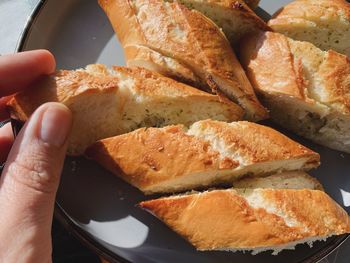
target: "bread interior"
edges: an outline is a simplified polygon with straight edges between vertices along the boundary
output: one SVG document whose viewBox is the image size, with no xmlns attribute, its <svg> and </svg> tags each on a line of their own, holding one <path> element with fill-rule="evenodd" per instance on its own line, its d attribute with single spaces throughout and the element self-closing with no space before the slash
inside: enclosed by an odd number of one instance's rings
<svg viewBox="0 0 350 263">
<path fill-rule="evenodd" d="M 269 189 L 304 189 L 323 190 L 323 187 L 319 181 L 313 177 L 302 171 L 292 171 L 288 172 L 284 172 L 276 174 L 271 175 L 266 177 L 255 177 L 251 176 L 249 177 L 245 177 L 233 183 L 233 188 L 252 189 L 258 188 Z"/>
<path fill-rule="evenodd" d="M 129 132 L 141 127 L 161 127 L 173 124 L 184 124 L 186 127 L 199 120 L 212 119 L 223 121 L 229 121 L 236 120 L 240 117 L 240 113 L 235 114 L 232 109 L 232 105 L 223 103 L 217 100 L 206 99 L 196 95 L 192 96 L 173 96 L 172 94 L 160 96 L 145 96 L 139 93 L 134 89 L 135 83 L 134 79 L 117 71 L 110 70 L 109 74 L 113 74 L 119 78 L 118 88 L 115 93 L 106 92 L 92 93 L 85 93 L 67 100 L 65 104 L 70 108 L 74 115 L 74 120 L 72 133 L 69 139 L 69 153 L 73 155 L 78 155 L 84 152 L 85 148 L 98 140 L 118 135 Z M 91 66 L 86 70 L 92 74 L 101 74 L 98 72 L 92 73 L 95 67 Z M 103 109 L 102 113 L 99 109 Z"/>
<path fill-rule="evenodd" d="M 306 41 L 312 43 L 321 49 L 326 51 L 331 49 L 346 55 L 350 58 L 350 47 L 349 43 L 350 35 L 350 28 L 349 24 L 345 22 L 333 21 L 323 21 L 321 20 L 316 22 L 300 19 L 296 19 L 291 23 L 284 23 L 273 25 L 272 24 L 272 28 L 277 32 L 282 33 L 293 39 L 302 41 Z"/>
<path fill-rule="evenodd" d="M 335 59 L 339 59 L 345 69 L 349 68 L 347 62 L 344 62 L 344 56 L 323 51 L 309 43 L 288 39 L 289 46 L 295 65 L 296 71 L 300 69 L 296 74 L 300 81 L 299 88 L 307 99 L 294 98 L 281 93 L 267 91 L 262 92 L 262 99 L 270 111 L 271 118 L 278 123 L 290 130 L 298 134 L 328 147 L 346 152 L 350 152 L 350 116 L 341 113 L 343 104 L 333 98 L 335 96 L 331 90 L 338 87 L 341 91 L 346 88 L 347 83 L 341 80 L 340 75 L 335 79 L 336 85 L 325 76 L 325 72 L 330 73 L 332 62 Z"/>
<path fill-rule="evenodd" d="M 146 68 L 150 70 L 154 70 L 165 75 L 166 76 L 171 77 L 183 82 L 199 88 L 204 91 L 215 94 L 219 92 L 224 94 L 231 100 L 245 109 L 247 97 L 242 90 L 234 88 L 233 87 L 242 85 L 236 80 L 232 80 L 225 79 L 214 73 L 205 71 L 202 67 L 191 65 L 185 60 L 179 57 L 173 56 L 170 51 L 160 50 L 154 47 L 148 46 L 141 46 L 147 49 L 155 55 L 156 53 L 163 61 L 157 60 L 150 61 L 149 59 L 132 59 L 128 60 L 128 66 L 137 66 Z M 241 80 L 243 83 L 248 81 L 242 68 L 236 68 L 236 78 Z M 245 118 L 253 119 L 256 117 L 250 115 L 254 112 L 250 110 Z M 191 74 L 187 73 L 191 71 Z"/>
<path fill-rule="evenodd" d="M 295 250 L 296 246 L 299 244 L 303 244 L 305 243 L 311 247 L 312 247 L 314 242 L 319 241 L 326 241 L 326 239 L 333 235 L 330 235 L 326 236 L 317 236 L 315 237 L 302 239 L 294 242 L 290 242 L 282 245 L 278 245 L 270 247 L 261 247 L 253 249 L 247 248 L 234 249 L 230 248 L 223 248 L 215 249 L 220 251 L 237 252 L 239 251 L 244 252 L 251 252 L 252 255 L 256 255 L 260 253 L 268 251 L 272 251 L 272 255 L 276 256 L 277 255 L 283 250 Z"/>
<path fill-rule="evenodd" d="M 307 161 L 307 158 L 299 158 L 301 159 L 289 160 L 282 160 L 262 163 L 239 167 L 233 170 L 217 170 L 192 174 L 185 177 L 177 177 L 171 180 L 164 181 L 150 186 L 143 189 L 143 191 L 147 194 L 167 192 L 178 192 L 182 190 L 193 188 L 194 189 L 202 189 L 208 186 L 219 185 L 229 185 L 243 176 L 253 175 L 260 176 L 266 176 L 283 171 L 293 171 L 302 169 Z"/>
<path fill-rule="evenodd" d="M 167 60 L 169 63 L 160 63 L 154 60 L 147 63 L 147 58 L 139 60 L 135 58 L 127 56 L 128 65 L 135 65 L 145 67 L 151 70 L 160 69 L 160 73 L 168 73 L 170 77 L 181 77 L 179 79 L 185 79 L 186 83 L 190 83 L 198 87 L 207 92 L 224 94 L 234 102 L 240 105 L 245 111 L 244 119 L 254 120 L 254 121 L 266 118 L 266 112 L 256 100 L 253 90 L 251 90 L 252 94 L 247 94 L 246 90 L 252 89 L 243 69 L 236 60 L 235 54 L 226 50 L 230 49 L 228 41 L 226 46 L 224 34 L 216 27 L 215 23 L 203 16 L 198 11 L 197 20 L 207 24 L 212 24 L 210 33 L 216 41 L 208 45 L 201 39 L 195 39 L 192 44 L 196 46 L 196 50 L 200 50 L 203 55 L 198 57 L 190 55 L 202 61 L 197 61 L 189 60 L 187 56 L 183 56 L 181 52 L 174 52 L 165 45 L 161 46 L 154 44 L 145 43 L 142 46 L 157 54 L 158 58 L 163 55 L 163 60 Z M 185 26 L 191 26 L 187 23 L 181 28 L 176 18 L 180 13 L 174 10 L 169 2 L 165 2 L 161 4 L 166 14 L 167 23 L 172 26 L 167 29 L 170 42 L 179 43 L 179 39 L 186 39 L 186 34 L 195 34 L 194 30 L 189 31 Z M 215 62 L 213 54 L 219 54 L 217 46 L 219 43 L 227 54 L 225 58 L 216 56 L 217 59 L 222 60 L 222 63 Z M 135 1 L 133 6 L 136 17 L 142 15 L 142 3 Z M 227 65 L 231 65 L 234 67 L 227 72 Z M 180 20 L 187 19 L 185 15 Z M 222 67 L 220 64 L 228 64 Z M 192 74 L 184 74 L 185 71 Z M 203 34 L 208 34 L 208 32 L 203 32 Z M 215 47 L 211 47 L 215 42 Z M 231 55 L 232 58 L 226 57 Z"/>
<path fill-rule="evenodd" d="M 179 0 L 179 2 L 183 4 L 188 8 L 197 10 L 202 13 L 209 18 L 222 29 L 231 44 L 234 44 L 246 34 L 254 32 L 260 29 L 257 26 L 256 20 L 261 19 L 257 17 L 256 18 L 253 12 L 249 13 L 250 9 L 243 1 L 238 1 L 231 4 L 235 6 L 230 7 L 224 6 L 226 4 L 215 3 L 215 1 L 195 0 Z M 171 0 L 168 2 L 172 2 Z"/>
<path fill-rule="evenodd" d="M 142 67 L 159 73 L 165 76 L 170 77 L 182 82 L 198 88 L 206 87 L 206 84 L 201 81 L 195 74 L 192 69 L 188 68 L 187 66 L 173 58 L 160 53 L 146 46 L 140 45 L 135 45 L 131 46 L 127 46 L 124 48 L 127 58 L 128 56 L 127 65 L 130 67 Z"/>
<path fill-rule="evenodd" d="M 336 112 L 330 112 L 321 106 L 317 107 L 311 107 L 304 102 L 292 98 L 279 96 L 279 97 L 264 95 L 264 101 L 269 108 L 271 118 L 276 122 L 301 136 L 305 137 L 328 147 L 350 153 L 350 117 Z"/>
</svg>

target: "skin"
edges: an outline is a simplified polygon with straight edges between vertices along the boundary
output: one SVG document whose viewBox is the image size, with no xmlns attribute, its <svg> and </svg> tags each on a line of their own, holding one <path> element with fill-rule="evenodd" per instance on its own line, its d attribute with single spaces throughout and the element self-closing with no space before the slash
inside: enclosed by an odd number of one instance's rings
<svg viewBox="0 0 350 263">
<path fill-rule="evenodd" d="M 6 160 L 6 165 L 0 178 L 0 262 L 14 263 L 23 262 L 52 262 L 51 228 L 53 215 L 54 203 L 67 146 L 67 140 L 71 127 L 72 116 L 68 108 L 61 104 L 55 103 L 49 103 L 39 107 L 22 129 L 15 142 L 13 138 L 10 123 L 0 129 L 0 159 L 1 163 Z M 41 76 L 55 72 L 55 61 L 52 54 L 44 50 L 37 50 L 12 55 L 0 56 L 0 120 L 8 118 L 5 105 L 14 93 L 30 87 L 31 83 Z"/>
</svg>

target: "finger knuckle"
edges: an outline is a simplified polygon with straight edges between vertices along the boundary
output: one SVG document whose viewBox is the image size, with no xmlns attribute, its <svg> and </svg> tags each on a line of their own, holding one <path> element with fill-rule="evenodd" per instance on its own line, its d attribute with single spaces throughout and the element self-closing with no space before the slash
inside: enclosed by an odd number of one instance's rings
<svg viewBox="0 0 350 263">
<path fill-rule="evenodd" d="M 25 186 L 38 191 L 47 193 L 52 192 L 55 188 L 55 183 L 57 179 L 54 173 L 50 172 L 51 168 L 49 163 L 39 156 L 33 156 L 29 157 L 24 157 L 16 159 L 10 164 L 9 164 L 7 172 L 10 177 L 18 183 Z"/>
</svg>

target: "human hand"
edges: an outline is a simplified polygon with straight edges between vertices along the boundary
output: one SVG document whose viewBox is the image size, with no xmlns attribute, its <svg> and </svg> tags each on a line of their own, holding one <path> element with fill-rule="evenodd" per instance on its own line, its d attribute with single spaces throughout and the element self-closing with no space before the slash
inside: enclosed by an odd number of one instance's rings
<svg viewBox="0 0 350 263">
<path fill-rule="evenodd" d="M 67 139 L 71 126 L 71 113 L 64 105 L 56 103 L 47 103 L 37 109 L 24 126 L 14 143 L 10 123 L 0 129 L 0 164 L 7 159 L 6 164 L 0 178 L 0 262 L 13 263 L 26 262 L 51 262 L 52 245 L 51 240 L 51 229 L 55 198 L 66 151 Z M 0 120 L 6 118 L 5 104 L 10 98 L 6 97 L 16 92 L 30 87 L 30 83 L 42 75 L 49 74 L 55 70 L 55 60 L 50 52 L 42 50 L 33 51 L 0 57 Z"/>
</svg>

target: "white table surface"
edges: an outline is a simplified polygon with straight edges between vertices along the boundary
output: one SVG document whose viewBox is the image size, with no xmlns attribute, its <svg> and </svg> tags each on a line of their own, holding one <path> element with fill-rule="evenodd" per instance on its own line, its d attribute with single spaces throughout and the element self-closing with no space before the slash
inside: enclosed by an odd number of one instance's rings
<svg viewBox="0 0 350 263">
<path fill-rule="evenodd" d="M 16 50 L 19 39 L 35 7 L 41 0 L 0 0 L 0 55 L 14 53 Z M 320 263 L 350 263 L 350 239 L 341 246 L 341 247 L 326 259 L 322 260 Z"/>
</svg>

